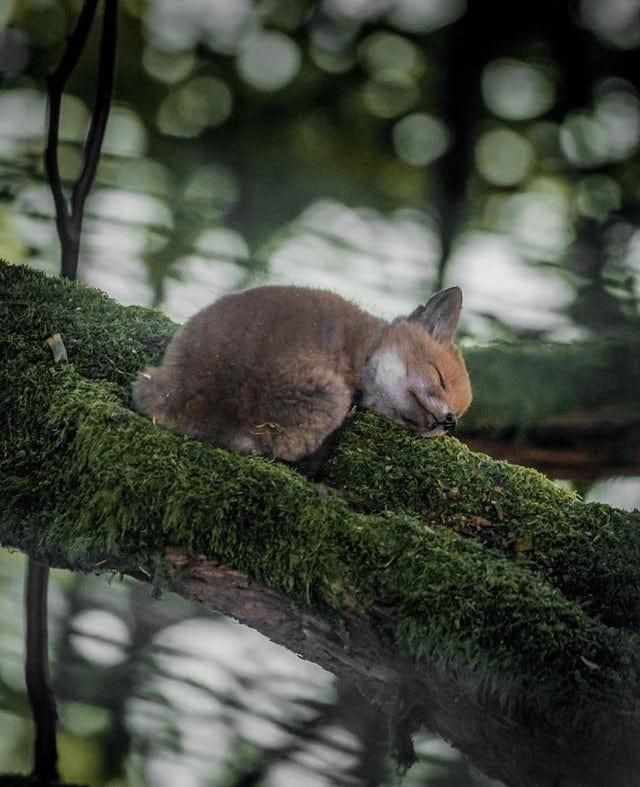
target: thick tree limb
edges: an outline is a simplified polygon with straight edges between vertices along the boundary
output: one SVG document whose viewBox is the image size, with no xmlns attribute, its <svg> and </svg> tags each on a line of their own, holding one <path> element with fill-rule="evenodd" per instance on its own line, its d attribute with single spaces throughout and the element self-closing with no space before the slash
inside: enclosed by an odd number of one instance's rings
<svg viewBox="0 0 640 787">
<path fill-rule="evenodd" d="M 488 772 L 513 785 L 632 785 L 637 781 L 640 681 L 638 622 L 640 532 L 635 517 L 603 506 L 588 506 L 532 471 L 496 463 L 451 439 L 423 441 L 372 415 L 357 415 L 349 421 L 325 481 L 342 491 L 308 481 L 279 464 L 257 457 L 242 457 L 171 434 L 130 410 L 130 383 L 136 372 L 157 357 L 174 327 L 149 310 L 121 308 L 99 293 L 21 268 L 0 267 L 0 540 L 50 564 L 81 570 L 121 570 L 208 603 L 350 681 L 410 729 L 422 724 L 451 740 Z M 71 363 L 54 365 L 45 339 L 57 332 L 62 335 Z M 596 592 L 590 594 L 589 577 L 594 575 Z"/>
<path fill-rule="evenodd" d="M 635 735 L 639 731 L 637 717 L 625 721 L 622 738 L 615 741 L 606 735 L 594 739 L 585 747 L 585 739 L 579 736 L 564 737 L 562 729 L 555 732 L 512 722 L 485 697 L 481 700 L 463 689 L 452 673 L 446 677 L 424 662 L 418 665 L 400 654 L 389 642 L 374 634 L 376 627 L 370 619 L 353 609 L 346 615 L 341 627 L 336 628 L 270 590 L 257 586 L 245 575 L 230 568 L 216 565 L 201 557 L 195 560 L 176 550 L 170 550 L 172 564 L 186 569 L 172 588 L 182 595 L 206 604 L 246 624 L 287 648 L 322 666 L 356 687 L 368 699 L 382 706 L 387 712 L 397 706 L 404 690 L 411 691 L 412 702 L 407 710 L 416 714 L 415 727 L 422 725 L 451 741 L 489 774 L 495 775 L 510 785 L 578 787 L 637 784 L 638 759 Z"/>
</svg>

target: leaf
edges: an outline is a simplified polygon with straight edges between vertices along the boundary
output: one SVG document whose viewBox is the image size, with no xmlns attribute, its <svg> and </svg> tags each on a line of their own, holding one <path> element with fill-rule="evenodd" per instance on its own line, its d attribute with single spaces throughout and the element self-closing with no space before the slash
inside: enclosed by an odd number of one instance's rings
<svg viewBox="0 0 640 787">
<path fill-rule="evenodd" d="M 54 362 L 57 363 L 62 361 L 67 362 L 68 358 L 67 351 L 61 336 L 59 333 L 55 333 L 46 340 L 52 351 Z"/>
</svg>

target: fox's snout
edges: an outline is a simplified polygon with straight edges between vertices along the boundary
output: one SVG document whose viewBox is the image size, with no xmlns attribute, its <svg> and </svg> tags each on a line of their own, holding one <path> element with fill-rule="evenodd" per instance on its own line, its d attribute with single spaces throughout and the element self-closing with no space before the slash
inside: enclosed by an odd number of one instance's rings
<svg viewBox="0 0 640 787">
<path fill-rule="evenodd" d="M 451 413 L 447 413 L 443 420 L 440 422 L 444 429 L 448 433 L 452 433 L 455 431 L 457 423 L 455 416 Z"/>
</svg>

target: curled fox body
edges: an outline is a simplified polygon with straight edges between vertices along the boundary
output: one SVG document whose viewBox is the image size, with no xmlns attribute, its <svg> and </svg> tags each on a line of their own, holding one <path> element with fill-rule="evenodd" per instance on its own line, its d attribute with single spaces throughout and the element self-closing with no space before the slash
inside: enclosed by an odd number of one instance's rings
<svg viewBox="0 0 640 787">
<path fill-rule="evenodd" d="M 241 453 L 260 453 L 298 464 L 318 453 L 343 422 L 355 402 L 388 417 L 427 438 L 454 430 L 456 421 L 471 403 L 471 389 L 464 362 L 451 342 L 459 318 L 463 295 L 457 287 L 442 291 L 405 318 L 386 323 L 331 292 L 274 285 L 223 297 L 191 318 L 168 347 L 160 367 L 146 369 L 134 384 L 136 407 L 173 431 Z"/>
</svg>

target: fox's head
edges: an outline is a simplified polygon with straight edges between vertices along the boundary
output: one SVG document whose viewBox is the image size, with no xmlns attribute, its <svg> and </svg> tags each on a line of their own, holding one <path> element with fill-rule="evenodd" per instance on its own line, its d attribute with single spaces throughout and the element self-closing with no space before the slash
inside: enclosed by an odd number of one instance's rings
<svg viewBox="0 0 640 787">
<path fill-rule="evenodd" d="M 421 435 L 430 437 L 454 431 L 457 420 L 468 408 L 472 397 L 470 383 L 464 362 L 452 342 L 459 318 L 462 304 L 462 294 L 459 288 L 455 287 L 436 293 L 425 305 L 418 307 L 409 317 L 397 319 L 388 326 L 381 341 L 367 362 L 363 372 L 363 406 L 386 416 Z"/>
</svg>

